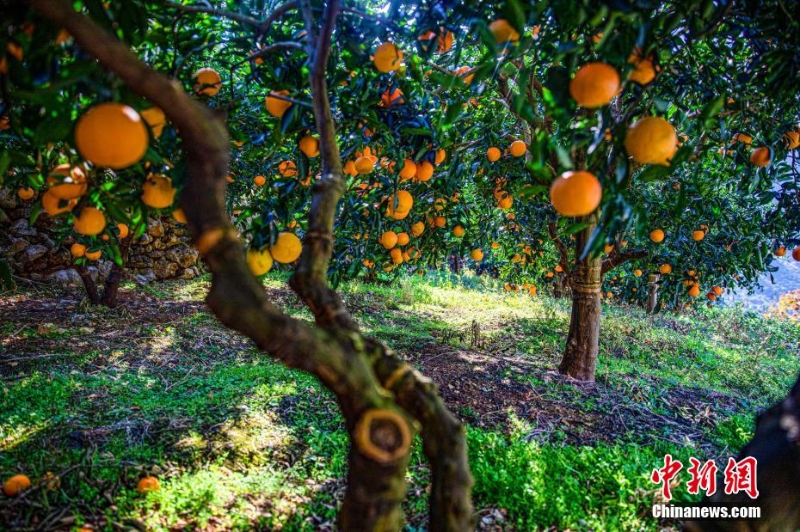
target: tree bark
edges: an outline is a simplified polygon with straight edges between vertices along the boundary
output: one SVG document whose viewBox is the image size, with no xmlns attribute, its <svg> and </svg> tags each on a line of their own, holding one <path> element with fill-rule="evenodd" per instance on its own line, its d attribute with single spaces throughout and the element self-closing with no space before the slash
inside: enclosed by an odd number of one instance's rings
<svg viewBox="0 0 800 532">
<path fill-rule="evenodd" d="M 110 308 L 116 308 L 118 304 L 118 291 L 121 280 L 123 279 L 132 236 L 128 236 L 122 241 L 120 249 L 121 257 L 121 264 L 113 263 L 111 270 L 104 284 L 104 288 L 101 300 L 102 304 Z"/>
<path fill-rule="evenodd" d="M 648 294 L 646 304 L 646 313 L 651 314 L 655 313 L 658 306 L 658 294 L 660 274 L 650 274 L 648 278 Z"/>
<path fill-rule="evenodd" d="M 83 265 L 75 265 L 74 268 L 79 275 L 84 286 L 89 302 L 93 305 L 100 304 L 101 300 L 97 285 L 93 279 L 87 267 Z"/>
<path fill-rule="evenodd" d="M 570 275 L 570 282 L 572 290 L 572 309 L 568 336 L 565 351 L 559 367 L 561 373 L 580 381 L 594 381 L 599 347 L 599 337 L 601 309 L 599 295 L 602 281 L 601 266 L 601 257 L 588 256 L 582 260 L 578 259 Z M 591 215 L 585 221 L 589 222 L 588 226 L 578 233 L 576 240 L 576 257 L 580 257 L 596 224 L 596 217 Z"/>
</svg>

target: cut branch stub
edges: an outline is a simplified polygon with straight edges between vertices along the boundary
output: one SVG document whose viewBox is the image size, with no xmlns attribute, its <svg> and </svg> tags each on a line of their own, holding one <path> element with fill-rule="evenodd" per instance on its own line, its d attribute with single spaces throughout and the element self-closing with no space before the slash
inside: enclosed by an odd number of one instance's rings
<svg viewBox="0 0 800 532">
<path fill-rule="evenodd" d="M 356 425 L 353 435 L 353 440 L 359 452 L 371 459 L 382 464 L 390 464 L 407 455 L 411 444 L 411 432 L 408 422 L 398 413 L 392 410 L 384 409 L 369 409 L 363 413 Z"/>
</svg>

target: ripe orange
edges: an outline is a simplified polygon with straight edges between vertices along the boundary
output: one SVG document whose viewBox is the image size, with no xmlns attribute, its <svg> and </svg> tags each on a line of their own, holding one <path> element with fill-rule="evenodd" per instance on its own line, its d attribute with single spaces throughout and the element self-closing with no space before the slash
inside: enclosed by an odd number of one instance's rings
<svg viewBox="0 0 800 532">
<path fill-rule="evenodd" d="M 452 32 L 440 28 L 440 31 L 438 35 L 431 30 L 424 33 L 419 36 L 417 40 L 422 41 L 421 47 L 424 51 L 428 51 L 428 42 L 437 37 L 437 53 L 445 53 L 451 49 L 454 41 L 454 36 Z"/>
<path fill-rule="evenodd" d="M 393 231 L 386 231 L 380 236 L 379 243 L 384 246 L 384 248 L 388 249 L 392 249 L 396 246 L 398 242 L 398 238 L 397 234 Z"/>
<path fill-rule="evenodd" d="M 800 261 L 800 247 L 796 248 L 792 251 L 792 258 L 796 261 Z"/>
<path fill-rule="evenodd" d="M 361 156 L 356 159 L 355 164 L 355 168 L 358 174 L 369 174 L 374 170 L 375 162 L 373 159 L 367 156 Z"/>
<path fill-rule="evenodd" d="M 434 224 L 437 228 L 441 228 L 445 227 L 446 223 L 446 219 L 442 216 L 438 216 L 434 218 Z"/>
<path fill-rule="evenodd" d="M 663 241 L 665 237 L 665 232 L 661 229 L 656 229 L 652 231 L 651 231 L 649 235 L 650 240 L 655 243 L 659 243 Z"/>
<path fill-rule="evenodd" d="M 651 58 L 643 58 L 641 55 L 641 50 L 637 48 L 628 58 L 628 63 L 633 64 L 635 68 L 628 74 L 628 80 L 632 81 L 640 85 L 647 85 L 655 79 L 656 75 L 656 71 Z"/>
<path fill-rule="evenodd" d="M 497 43 L 501 44 L 510 42 L 515 44 L 520 38 L 520 34 L 506 19 L 499 19 L 489 23 L 489 29 L 493 35 Z"/>
<path fill-rule="evenodd" d="M 717 299 L 717 297 L 713 292 L 709 292 L 706 297 L 709 301 L 713 301 Z"/>
<path fill-rule="evenodd" d="M 86 177 L 80 167 L 76 166 L 71 168 L 70 164 L 60 164 L 51 171 L 47 178 L 47 182 L 54 196 L 63 200 L 69 200 L 76 199 L 84 195 L 87 191 Z"/>
<path fill-rule="evenodd" d="M 700 288 L 698 283 L 693 283 L 688 292 L 688 295 L 692 297 L 698 297 L 700 294 Z"/>
<path fill-rule="evenodd" d="M 160 490 L 160 484 L 157 478 L 150 476 L 148 476 L 143 478 L 138 482 L 137 487 L 137 492 L 141 494 L 145 494 L 151 492 Z"/>
<path fill-rule="evenodd" d="M 31 487 L 31 481 L 25 474 L 18 474 L 9 478 L 3 485 L 3 492 L 9 497 L 15 497 L 25 490 Z"/>
<path fill-rule="evenodd" d="M 635 277 L 640 277 L 644 274 L 643 273 L 641 269 L 635 269 L 634 272 L 633 271 Z"/>
<path fill-rule="evenodd" d="M 428 161 L 421 161 L 417 166 L 415 177 L 417 181 L 426 182 L 430 180 L 434 172 L 434 166 Z"/>
<path fill-rule="evenodd" d="M 118 237 L 121 240 L 126 238 L 129 234 L 129 229 L 127 225 L 123 223 L 117 223 L 117 228 L 119 232 Z"/>
<path fill-rule="evenodd" d="M 498 207 L 503 210 L 507 210 L 510 209 L 513 204 L 513 198 L 510 194 L 506 194 L 498 203 Z"/>
<path fill-rule="evenodd" d="M 410 193 L 404 190 L 400 190 L 389 198 L 386 215 L 396 220 L 403 219 L 407 217 L 413 205 L 413 198 Z"/>
<path fill-rule="evenodd" d="M 614 250 L 614 245 L 612 244 L 605 244 L 604 247 L 604 253 L 609 254 Z"/>
<path fill-rule="evenodd" d="M 299 148 L 301 152 L 305 154 L 309 158 L 313 158 L 319 156 L 320 148 L 319 139 L 309 135 L 305 135 L 299 142 Z"/>
<path fill-rule="evenodd" d="M 97 166 L 118 169 L 126 168 L 140 161 L 147 151 L 149 140 L 147 128 L 140 115 L 131 107 L 117 103 L 104 103 L 93 106 L 78 119 L 74 131 L 74 136 L 76 147 L 81 156 Z"/>
<path fill-rule="evenodd" d="M 662 264 L 659 268 L 660 273 L 666 275 L 666 274 L 670 274 L 672 271 L 672 266 L 669 264 L 664 263 L 666 264 Z"/>
<path fill-rule="evenodd" d="M 740 142 L 748 146 L 752 145 L 752 136 L 749 135 L 744 133 L 738 133 L 734 135 L 733 139 L 733 143 Z"/>
<path fill-rule="evenodd" d="M 48 190 L 41 196 L 41 203 L 44 211 L 52 217 L 62 213 L 71 211 L 77 203 L 77 200 L 61 200 L 53 194 L 52 190 Z"/>
<path fill-rule="evenodd" d="M 250 270 L 256 277 L 260 277 L 270 271 L 273 265 L 273 258 L 268 249 L 264 249 L 260 251 L 255 249 L 249 249 L 247 252 L 247 263 Z"/>
<path fill-rule="evenodd" d="M 265 185 L 266 181 L 265 177 L 261 175 L 257 175 L 254 179 L 254 183 L 257 187 L 261 187 Z"/>
<path fill-rule="evenodd" d="M 510 146 L 509 150 L 512 156 L 516 157 L 520 157 L 524 155 L 527 151 L 527 146 L 524 142 L 520 140 L 515 140 Z"/>
<path fill-rule="evenodd" d="M 472 259 L 476 261 L 480 261 L 484 258 L 484 254 L 482 250 L 479 248 L 471 251 L 470 255 Z"/>
<path fill-rule="evenodd" d="M 491 147 L 487 150 L 486 154 L 487 158 L 490 162 L 495 162 L 500 159 L 502 154 L 500 150 L 496 147 Z"/>
<path fill-rule="evenodd" d="M 498 249 L 500 246 L 501 245 L 497 242 L 492 242 L 491 244 L 491 248 L 494 249 Z"/>
<path fill-rule="evenodd" d="M 289 96 L 289 90 L 281 90 L 279 91 L 270 91 L 269 95 L 265 99 L 266 111 L 271 115 L 278 118 L 282 118 L 286 111 L 293 105 L 292 102 L 278 97 L 276 96 Z"/>
<path fill-rule="evenodd" d="M 678 149 L 678 139 L 674 127 L 664 119 L 652 116 L 648 116 L 641 119 L 628 129 L 624 143 L 627 152 L 637 162 L 641 164 L 655 164 L 668 166 Z"/>
<path fill-rule="evenodd" d="M 401 65 L 403 57 L 403 52 L 394 44 L 390 42 L 385 42 L 378 46 L 375 51 L 373 61 L 375 66 L 380 72 L 387 73 L 399 69 Z"/>
<path fill-rule="evenodd" d="M 602 197 L 602 187 L 595 175 L 587 171 L 566 171 L 553 181 L 550 191 L 550 201 L 557 212 L 564 216 L 570 217 L 583 216 L 594 212 L 600 204 Z"/>
<path fill-rule="evenodd" d="M 589 108 L 597 108 L 607 105 L 620 92 L 620 78 L 618 72 L 610 65 L 600 62 L 594 62 L 586 64 L 579 68 L 570 82 L 569 87 L 569 93 L 580 107 Z"/>
<path fill-rule="evenodd" d="M 696 230 L 692 232 L 692 236 L 693 240 L 698 241 L 702 241 L 705 237 L 706 233 L 702 230 Z"/>
<path fill-rule="evenodd" d="M 167 121 L 164 113 L 159 107 L 151 107 L 140 112 L 141 116 L 148 125 L 154 138 L 158 139 L 162 134 Z"/>
<path fill-rule="evenodd" d="M 78 243 L 73 243 L 70 248 L 70 252 L 73 257 L 77 258 L 82 257 L 85 255 L 87 247 L 85 245 Z"/>
<path fill-rule="evenodd" d="M 94 207 L 84 207 L 80 212 L 73 217 L 73 227 L 77 233 L 89 236 L 99 234 L 106 228 L 106 220 L 104 214 L 98 209 Z"/>
<path fill-rule="evenodd" d="M 414 237 L 418 237 L 422 235 L 425 229 L 425 225 L 423 222 L 419 221 L 411 225 L 411 232 Z"/>
<path fill-rule="evenodd" d="M 279 173 L 284 177 L 292 177 L 298 175 L 298 171 L 294 162 L 290 160 L 286 160 L 279 163 L 278 169 Z"/>
<path fill-rule="evenodd" d="M 723 294 L 724 290 L 722 287 L 716 285 L 714 286 L 713 286 L 712 290 L 717 296 L 721 296 Z"/>
<path fill-rule="evenodd" d="M 758 167 L 764 167 L 768 166 L 771 162 L 771 156 L 770 149 L 766 147 L 758 147 L 751 153 L 750 158 L 751 163 Z"/>
<path fill-rule="evenodd" d="M 406 180 L 414 178 L 416 174 L 417 168 L 416 164 L 410 159 L 406 158 L 404 162 L 403 166 L 399 173 L 400 180 Z"/>
<path fill-rule="evenodd" d="M 461 237 L 463 236 L 465 232 L 464 228 L 460 225 L 456 225 L 453 229 L 452 231 L 455 237 Z"/>
<path fill-rule="evenodd" d="M 95 261 L 99 260 L 102 255 L 102 251 L 100 250 L 89 252 L 88 250 L 85 254 L 85 256 L 88 260 Z"/>
<path fill-rule="evenodd" d="M 166 208 L 171 206 L 174 202 L 176 190 L 171 183 L 171 179 L 163 175 L 151 174 L 147 178 L 142 187 L 141 199 L 143 203 L 152 208 Z"/>
<path fill-rule="evenodd" d="M 8 116 L 0 116 L 0 130 L 6 130 L 10 128 L 10 120 Z"/>
<path fill-rule="evenodd" d="M 447 151 L 443 149 L 440 149 L 436 150 L 435 155 L 434 164 L 438 166 L 439 165 L 443 162 L 444 162 L 447 156 Z"/>
<path fill-rule="evenodd" d="M 35 196 L 36 192 L 33 188 L 26 186 L 18 189 L 17 196 L 24 201 L 30 200 Z"/>
<path fill-rule="evenodd" d="M 405 246 L 406 245 L 410 242 L 410 238 L 408 234 L 406 232 L 402 232 L 397 234 L 397 245 L 401 246 Z"/>
<path fill-rule="evenodd" d="M 392 259 L 392 262 L 397 265 L 402 264 L 404 261 L 403 255 L 402 251 L 398 248 L 394 248 L 390 250 L 390 255 Z"/>
<path fill-rule="evenodd" d="M 800 132 L 796 131 L 788 131 L 783 137 L 787 149 L 792 150 L 800 147 Z"/>
<path fill-rule="evenodd" d="M 214 96 L 220 91 L 222 83 L 220 75 L 213 68 L 201 68 L 195 72 L 193 76 L 194 83 L 194 89 L 197 94 L 208 96 Z"/>
<path fill-rule="evenodd" d="M 302 251 L 302 243 L 298 237 L 293 233 L 289 232 L 283 232 L 278 235 L 275 243 L 269 250 L 274 260 L 285 264 L 293 262 L 298 259 Z"/>
<path fill-rule="evenodd" d="M 783 246 L 781 246 L 774 252 L 775 256 L 781 257 L 785 255 L 787 251 L 785 247 Z"/>
<path fill-rule="evenodd" d="M 403 92 L 398 88 L 388 89 L 381 94 L 381 103 L 383 107 L 388 108 L 393 107 L 397 105 L 401 105 L 405 103 Z"/>
<path fill-rule="evenodd" d="M 178 223 L 186 225 L 188 222 L 187 218 L 183 209 L 179 208 L 172 212 L 172 216 Z"/>
</svg>

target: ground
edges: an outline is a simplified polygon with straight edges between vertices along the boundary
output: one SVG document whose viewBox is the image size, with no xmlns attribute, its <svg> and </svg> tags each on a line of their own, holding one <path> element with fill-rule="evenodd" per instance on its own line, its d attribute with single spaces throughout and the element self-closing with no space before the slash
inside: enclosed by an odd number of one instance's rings
<svg viewBox="0 0 800 532">
<path fill-rule="evenodd" d="M 87 306 L 79 294 L 28 287 L 0 298 L 0 479 L 22 471 L 33 479 L 35 487 L 18 499 L 0 498 L 0 529 L 73 530 L 83 523 L 97 530 L 326 530 L 334 527 L 336 507 L 342 496 L 347 443 L 335 402 L 311 377 L 282 367 L 255 350 L 249 341 L 219 325 L 203 304 L 208 278 L 142 287 L 126 286 L 121 292 L 122 307 L 114 310 Z M 798 371 L 799 326 L 730 309 L 648 317 L 639 310 L 605 305 L 597 382 L 593 385 L 575 384 L 555 372 L 566 335 L 569 301 L 504 293 L 483 278 L 441 276 L 400 279 L 393 287 L 350 283 L 339 289 L 365 331 L 381 339 L 439 384 L 448 406 L 467 423 L 479 527 L 484 530 L 656 530 L 677 525 L 655 521 L 647 514 L 659 491 L 648 477 L 668 452 L 680 458 L 728 459 L 750 438 L 756 411 L 783 397 Z M 409 467 L 408 530 L 419 530 L 425 525 L 427 472 L 418 444 Z M 310 317 L 277 274 L 265 282 L 270 296 L 296 316 Z M 161 479 L 162 490 L 145 496 L 135 493 L 136 481 L 149 472 Z M 685 486 L 677 486 L 675 496 L 689 501 Z"/>
</svg>

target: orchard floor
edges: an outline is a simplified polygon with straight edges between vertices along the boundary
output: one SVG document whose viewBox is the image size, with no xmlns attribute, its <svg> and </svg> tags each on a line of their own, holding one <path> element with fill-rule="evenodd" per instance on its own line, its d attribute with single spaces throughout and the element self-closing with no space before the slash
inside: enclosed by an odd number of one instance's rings
<svg viewBox="0 0 800 532">
<path fill-rule="evenodd" d="M 0 297 L 0 479 L 22 471 L 34 480 L 34 487 L 18 499 L 0 498 L 0 530 L 74 530 L 84 524 L 95 530 L 331 530 L 342 494 L 347 444 L 334 400 L 308 376 L 281 367 L 253 349 L 250 342 L 220 326 L 202 304 L 208 278 L 141 287 L 125 286 L 119 309 L 88 308 L 76 293 L 56 293 L 31 286 Z M 583 385 L 567 381 L 555 372 L 568 326 L 569 302 L 505 293 L 477 278 L 442 277 L 402 279 L 392 286 L 345 284 L 340 292 L 366 332 L 380 338 L 438 383 L 449 407 L 467 423 L 478 526 L 481 530 L 653 530 L 678 527 L 648 516 L 658 491 L 648 476 L 668 452 L 681 458 L 722 459 L 734 454 L 750 436 L 755 412 L 784 396 L 799 369 L 800 326 L 730 310 L 710 310 L 697 314 L 648 317 L 636 309 L 605 305 L 597 384 Z M 408 530 L 422 530 L 425 524 L 427 472 L 418 444 L 409 471 Z M 265 282 L 270 295 L 296 316 L 309 316 L 280 278 Z M 145 496 L 136 494 L 136 481 L 147 472 L 159 476 L 163 489 Z M 673 489 L 678 499 L 689 500 L 684 485 Z M 45 482 L 48 471 L 58 478 Z"/>
</svg>

